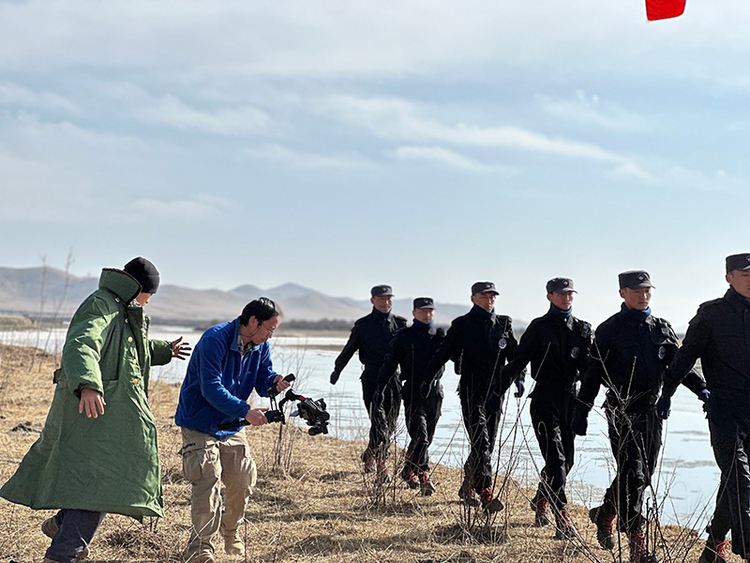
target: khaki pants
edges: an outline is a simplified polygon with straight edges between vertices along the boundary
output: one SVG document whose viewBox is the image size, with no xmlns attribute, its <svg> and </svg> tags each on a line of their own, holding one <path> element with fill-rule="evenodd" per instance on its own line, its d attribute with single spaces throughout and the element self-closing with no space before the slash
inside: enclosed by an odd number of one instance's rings
<svg viewBox="0 0 750 563">
<path fill-rule="evenodd" d="M 244 515 L 248 497 L 256 483 L 257 477 L 256 465 L 250 455 L 244 429 L 224 440 L 219 440 L 206 434 L 182 427 L 183 445 L 181 451 L 183 458 L 183 474 L 192 485 L 191 508 L 192 528 L 187 551 L 188 558 L 195 556 L 213 554 L 214 550 L 213 538 L 219 530 L 225 538 L 233 538 Z M 223 481 L 226 489 L 223 516 L 222 514 L 221 485 Z"/>
</svg>

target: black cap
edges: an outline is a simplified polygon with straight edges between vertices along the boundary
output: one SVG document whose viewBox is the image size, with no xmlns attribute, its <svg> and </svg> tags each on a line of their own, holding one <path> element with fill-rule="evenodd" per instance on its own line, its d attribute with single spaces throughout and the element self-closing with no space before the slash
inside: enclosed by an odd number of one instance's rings
<svg viewBox="0 0 750 563">
<path fill-rule="evenodd" d="M 621 273 L 618 275 L 620 289 L 628 288 L 633 290 L 637 289 L 654 287 L 651 282 L 648 272 L 641 270 L 634 270 Z"/>
<path fill-rule="evenodd" d="M 371 296 L 374 297 L 393 296 L 392 287 L 388 285 L 376 285 L 371 290 Z"/>
<path fill-rule="evenodd" d="M 556 293 L 560 293 L 577 292 L 574 288 L 574 283 L 572 279 L 559 277 L 558 278 L 554 278 L 548 281 L 546 285 L 546 290 L 548 294 Z"/>
<path fill-rule="evenodd" d="M 731 255 L 726 257 L 726 273 L 730 273 L 730 272 L 735 270 L 742 271 L 750 270 L 750 253 L 744 253 L 740 254 Z"/>
<path fill-rule="evenodd" d="M 160 276 L 158 271 L 155 267 L 152 262 L 142 257 L 137 257 L 126 264 L 123 269 L 127 273 L 137 280 L 141 287 L 141 292 L 153 294 L 157 291 L 160 281 Z"/>
<path fill-rule="evenodd" d="M 434 309 L 434 300 L 429 297 L 422 297 L 414 299 L 413 304 L 413 310 L 422 309 Z"/>
<path fill-rule="evenodd" d="M 482 293 L 493 293 L 497 295 L 499 294 L 493 282 L 486 281 L 484 282 L 477 282 L 472 285 L 471 289 L 472 295 Z"/>
</svg>

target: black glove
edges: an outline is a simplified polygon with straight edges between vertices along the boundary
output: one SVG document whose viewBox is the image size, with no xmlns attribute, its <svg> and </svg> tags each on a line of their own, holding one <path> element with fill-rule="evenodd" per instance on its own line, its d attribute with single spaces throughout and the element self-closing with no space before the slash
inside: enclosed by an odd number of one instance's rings
<svg viewBox="0 0 750 563">
<path fill-rule="evenodd" d="M 581 436 L 585 436 L 587 433 L 588 422 L 586 417 L 577 416 L 572 419 L 570 427 L 574 434 Z"/>
<path fill-rule="evenodd" d="M 657 415 L 661 418 L 665 420 L 669 417 L 671 410 L 671 398 L 666 396 L 662 395 L 657 401 L 655 406 Z"/>
<path fill-rule="evenodd" d="M 523 380 L 519 379 L 515 380 L 516 391 L 514 394 L 515 399 L 516 398 L 520 398 L 523 396 L 525 389 L 525 384 Z"/>
<path fill-rule="evenodd" d="M 341 373 L 335 370 L 331 373 L 330 378 L 330 384 L 335 385 L 339 379 Z"/>
<path fill-rule="evenodd" d="M 422 382 L 420 386 L 420 396 L 424 399 L 426 399 L 429 395 L 431 391 L 433 386 L 431 382 L 430 383 L 426 382 Z"/>
</svg>

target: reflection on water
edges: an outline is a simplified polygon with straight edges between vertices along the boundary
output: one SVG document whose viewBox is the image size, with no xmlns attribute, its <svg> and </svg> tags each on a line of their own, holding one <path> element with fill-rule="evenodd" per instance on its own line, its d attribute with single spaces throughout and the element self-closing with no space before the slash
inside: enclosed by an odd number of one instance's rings
<svg viewBox="0 0 750 563">
<path fill-rule="evenodd" d="M 665 499 L 663 521 L 688 525 L 699 530 L 703 529 L 712 510 L 720 474 L 713 458 L 706 424 L 699 401 L 682 386 L 673 399 L 672 413 L 665 425 L 664 446 L 653 488 L 658 503 Z M 355 356 L 334 387 L 328 383 L 337 351 L 333 348 L 344 346 L 343 338 L 299 338 L 278 336 L 272 339 L 274 368 L 280 373 L 296 373 L 295 389 L 312 398 L 324 397 L 331 413 L 331 433 L 339 438 L 363 440 L 367 437 L 368 423 L 361 396 L 360 365 Z M 606 434 L 606 423 L 601 409 L 595 408 L 590 414 L 588 436 L 576 439 L 576 463 L 569 477 L 570 501 L 592 506 L 600 503 L 603 492 L 614 476 L 612 457 Z M 515 479 L 529 486 L 535 486 L 542 461 L 531 426 L 526 397 L 516 401 L 511 393 L 503 416 L 499 465 L 501 474 L 509 471 Z M 445 398 L 431 453 L 432 461 L 461 467 L 468 452 L 456 389 L 457 377 L 449 366 L 443 379 Z M 60 352 L 66 331 L 57 329 L 43 332 L 0 332 L 0 343 L 43 347 L 52 352 Z M 153 368 L 152 377 L 169 382 L 181 382 L 188 362 L 175 362 Z M 150 337 L 172 340 L 183 334 L 194 345 L 200 335 L 187 330 L 153 327 Z M 405 447 L 406 434 L 402 416 L 396 441 Z M 520 410 L 520 424 L 515 424 Z M 601 405 L 603 393 L 596 403 Z"/>
</svg>

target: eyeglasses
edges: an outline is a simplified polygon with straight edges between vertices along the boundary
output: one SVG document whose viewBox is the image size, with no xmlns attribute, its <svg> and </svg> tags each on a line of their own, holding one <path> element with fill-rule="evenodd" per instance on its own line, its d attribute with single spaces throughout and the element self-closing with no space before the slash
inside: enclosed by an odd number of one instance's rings
<svg viewBox="0 0 750 563">
<path fill-rule="evenodd" d="M 263 327 L 269 334 L 273 334 L 277 327 L 271 328 L 270 329 L 263 323 L 261 323 L 261 327 Z"/>
</svg>

